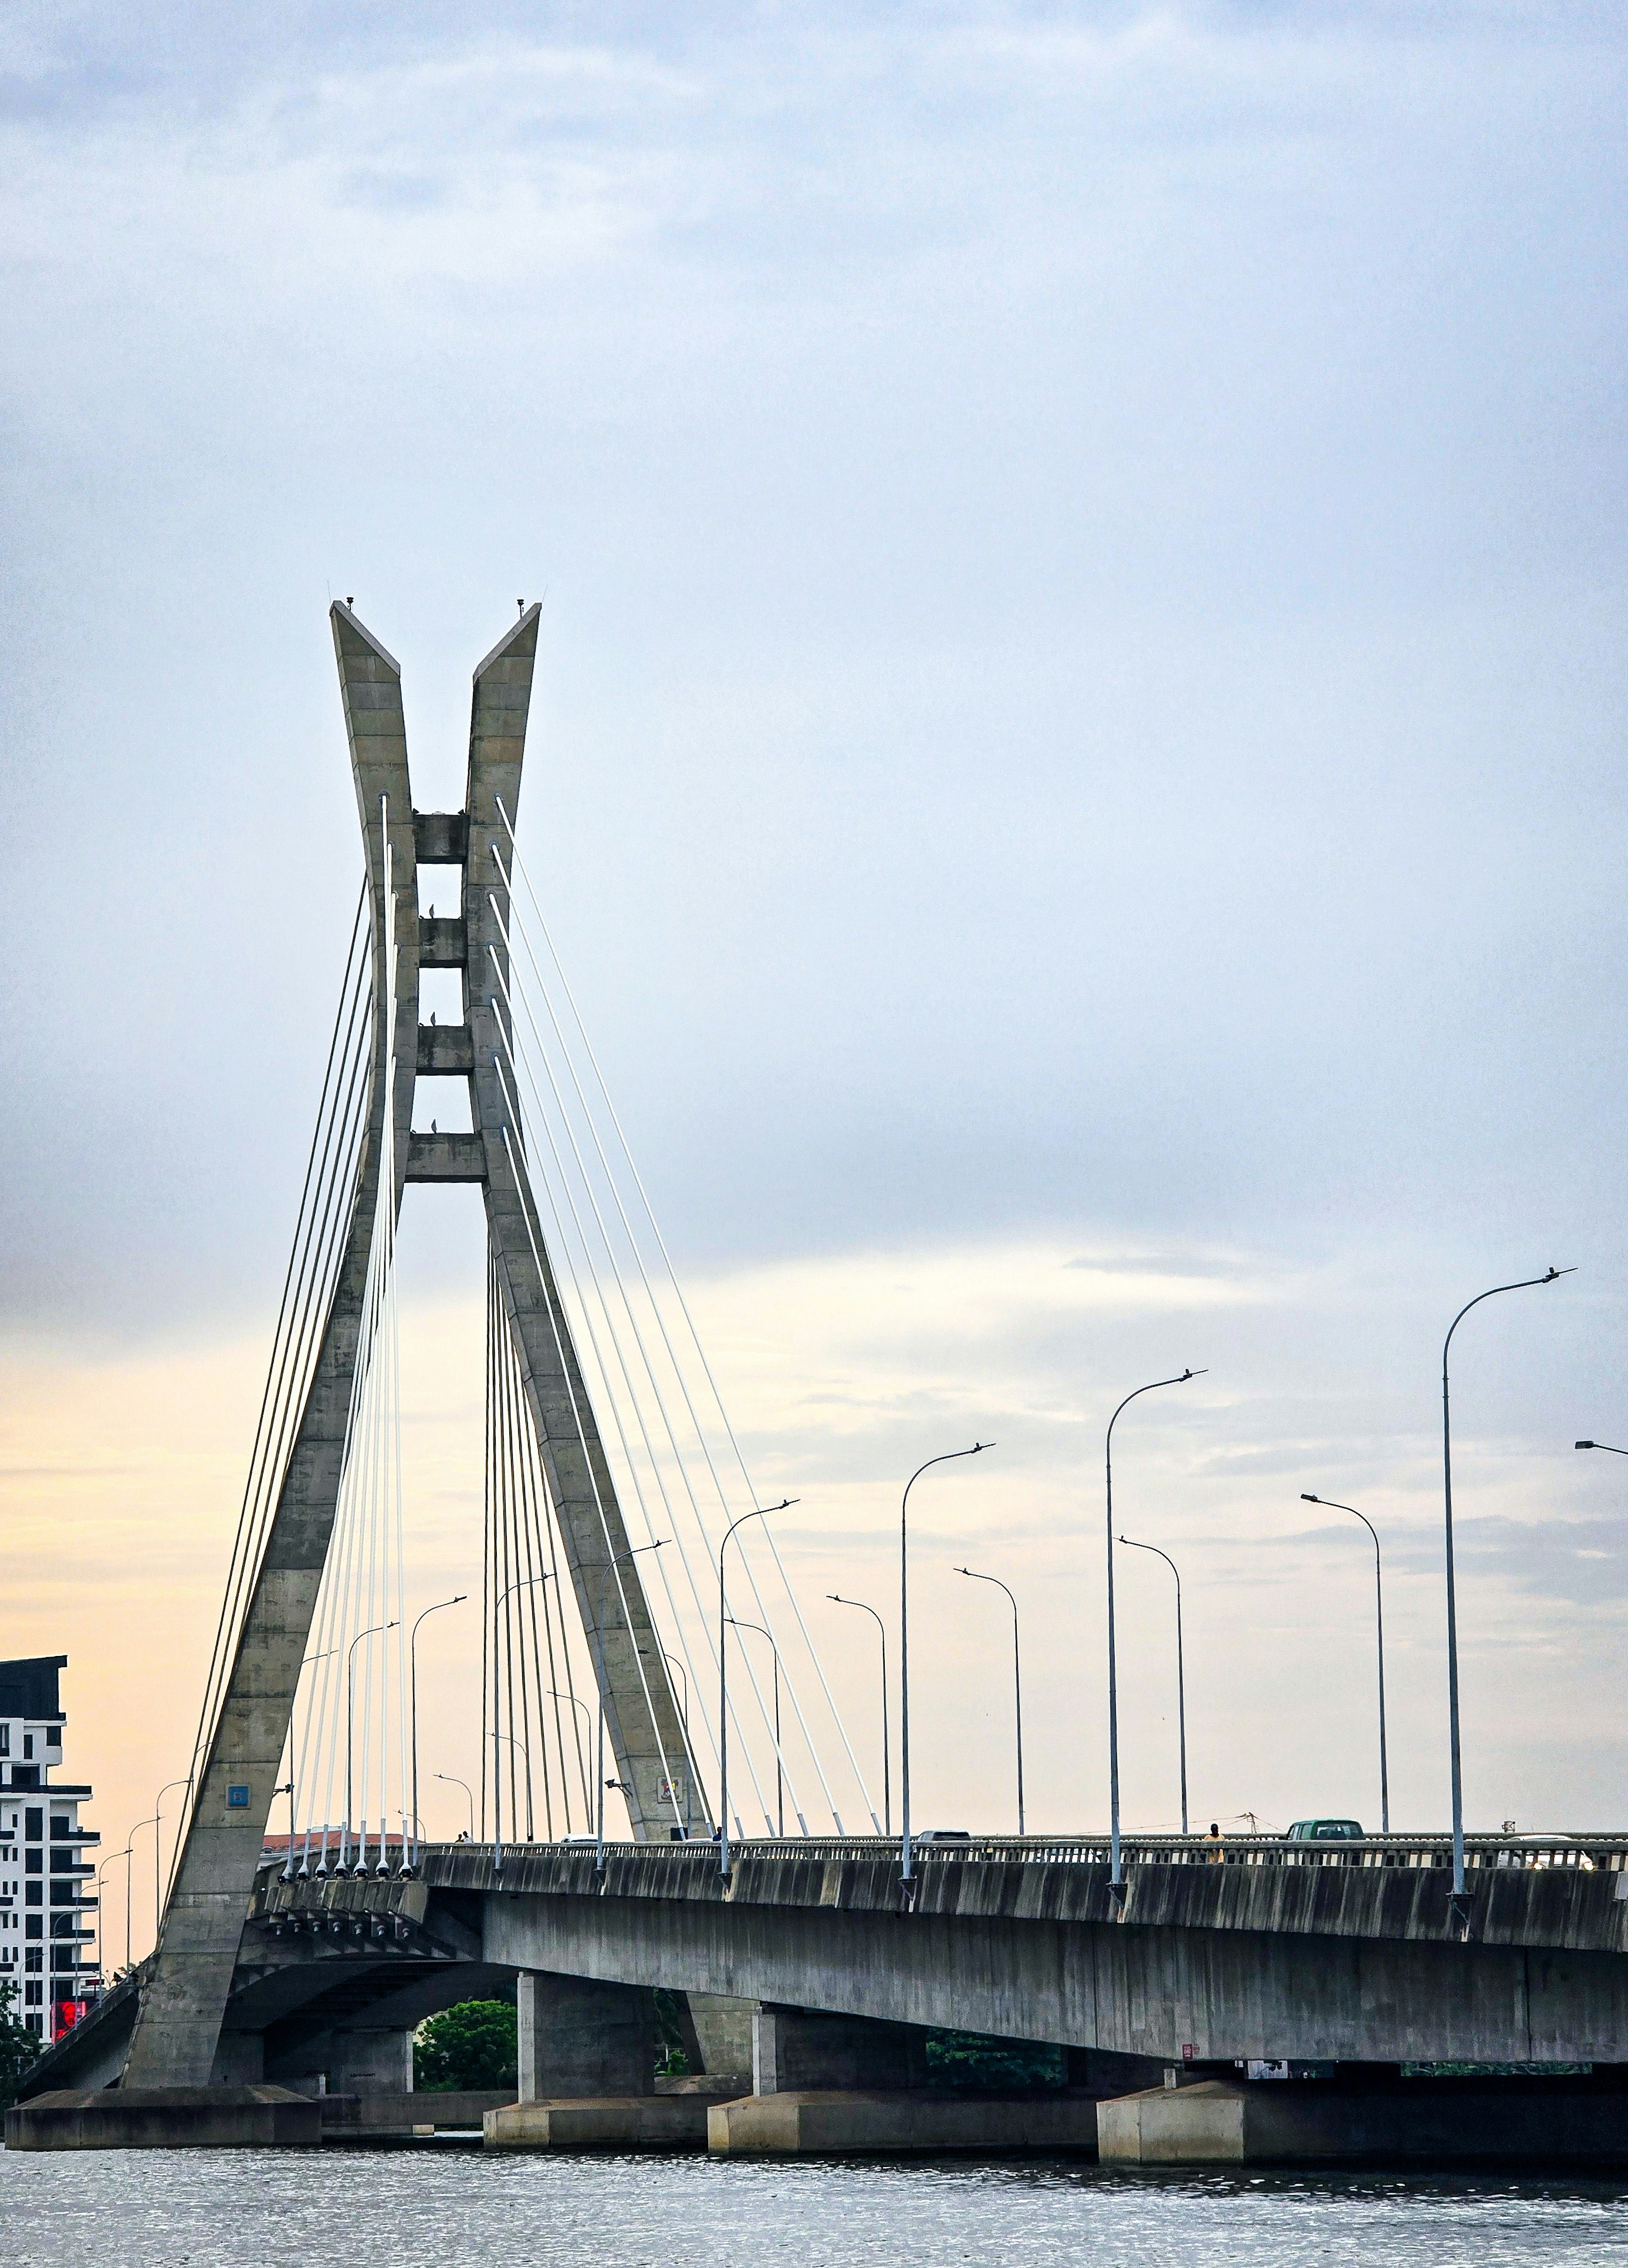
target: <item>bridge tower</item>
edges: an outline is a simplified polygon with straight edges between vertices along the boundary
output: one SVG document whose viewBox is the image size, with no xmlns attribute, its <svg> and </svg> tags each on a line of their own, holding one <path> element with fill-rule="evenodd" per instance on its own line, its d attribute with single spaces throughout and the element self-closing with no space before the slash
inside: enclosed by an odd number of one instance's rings
<svg viewBox="0 0 1628 2268">
<path fill-rule="evenodd" d="M 393 1157 L 395 1211 L 407 1182 L 476 1182 L 482 1188 L 497 1295 L 510 1329 L 580 1616 L 596 1644 L 607 1732 L 636 1838 L 663 1834 L 674 1815 L 711 1818 L 704 1791 L 686 1785 L 686 1742 L 664 1654 L 655 1634 L 532 1194 L 523 1139 L 499 1066 L 498 1004 L 508 983 L 506 847 L 517 811 L 540 609 L 532 605 L 475 670 L 465 807 L 449 814 L 413 810 L 399 666 L 345 603 L 334 603 L 331 618 L 363 843 L 371 927 L 372 1013 L 366 1123 L 334 1290 L 265 1540 L 251 1577 L 219 1707 L 198 1758 L 194 1797 L 125 2070 L 124 2084 L 150 2088 L 208 2084 L 335 1521 L 384 1167 Z M 473 1132 L 424 1135 L 410 1130 L 418 1074 L 467 1078 Z M 420 1024 L 420 969 L 462 971 L 463 1024 Z M 460 913 L 450 918 L 419 916 L 418 865 L 461 868 Z"/>
</svg>

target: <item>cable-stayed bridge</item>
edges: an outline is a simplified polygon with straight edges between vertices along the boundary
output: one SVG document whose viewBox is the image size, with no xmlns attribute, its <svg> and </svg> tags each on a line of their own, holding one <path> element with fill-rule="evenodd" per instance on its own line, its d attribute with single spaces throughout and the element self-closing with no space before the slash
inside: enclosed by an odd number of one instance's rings
<svg viewBox="0 0 1628 2268">
<path fill-rule="evenodd" d="M 1126 1896 L 1111 1896 L 1106 1851 L 1078 1838 L 929 1849 L 906 1879 L 875 1809 L 759 1497 L 557 954 L 517 831 L 539 610 L 529 608 L 475 671 L 465 806 L 452 814 L 414 808 L 399 666 L 345 603 L 331 611 L 365 864 L 249 1470 L 194 1741 L 187 1809 L 153 1954 L 39 2065 L 29 2089 L 119 2085 L 130 2094 L 265 2082 L 387 2092 L 411 2083 L 410 2032 L 429 2013 L 517 1976 L 532 2084 L 649 2092 L 651 1990 L 683 1997 L 695 2061 L 712 2073 L 906 2070 L 901 2029 L 947 2024 L 1113 2058 L 1628 2062 L 1628 1845 L 1610 1837 L 1477 1847 L 1468 1906 L 1448 1897 L 1445 1845 L 1390 1837 L 1325 1854 L 1249 1840 L 1129 1845 Z M 467 1841 L 429 1845 L 422 1829 L 415 1634 L 444 1602 L 418 1594 L 404 1509 L 396 1249 L 408 1186 L 478 1185 L 488 1240 L 482 1523 L 466 1584 L 482 1615 L 480 1756 Z M 797 2013 L 880 2029 L 826 2055 L 797 2032 Z M 723 1802 L 721 1651 L 727 1645 L 730 1864 L 714 1838 Z M 741 1521 L 726 1592 L 717 1573 L 722 1540 Z"/>
</svg>

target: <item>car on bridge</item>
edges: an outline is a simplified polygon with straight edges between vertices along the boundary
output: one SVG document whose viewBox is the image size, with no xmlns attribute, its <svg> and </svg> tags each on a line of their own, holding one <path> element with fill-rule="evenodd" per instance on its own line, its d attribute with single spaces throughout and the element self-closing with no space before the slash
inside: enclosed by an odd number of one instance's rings
<svg viewBox="0 0 1628 2268">
<path fill-rule="evenodd" d="M 1348 1842 L 1365 1840 L 1365 1831 L 1360 1822 L 1347 1818 L 1312 1818 L 1294 1822 L 1284 1836 L 1284 1841 L 1309 1842 Z"/>
</svg>

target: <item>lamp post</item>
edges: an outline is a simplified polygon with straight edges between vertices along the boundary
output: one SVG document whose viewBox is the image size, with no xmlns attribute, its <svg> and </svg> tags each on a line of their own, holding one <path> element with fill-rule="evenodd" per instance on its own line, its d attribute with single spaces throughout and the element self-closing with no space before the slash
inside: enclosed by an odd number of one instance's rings
<svg viewBox="0 0 1628 2268">
<path fill-rule="evenodd" d="M 1026 1834 L 1025 1817 L 1021 1702 L 1021 1663 L 1018 1609 L 1016 1600 L 1008 1587 L 1000 1579 L 962 1566 L 956 1569 L 960 1575 L 992 1584 L 1002 1590 L 1011 1607 L 1013 1624 L 1017 1817 L 1019 1839 Z"/>
<path fill-rule="evenodd" d="M 1578 1450 L 1600 1450 L 1609 1453 L 1628 1455 L 1628 1450 L 1616 1447 L 1610 1445 L 1589 1440 L 1578 1440 L 1573 1446 Z"/>
<path fill-rule="evenodd" d="M 360 1633 L 351 1641 L 347 1652 L 346 1814 L 341 1843 L 341 1872 L 349 1871 L 349 1838 L 353 1808 L 352 1787 L 352 1761 L 354 1723 L 354 1656 L 356 1646 L 371 1636 L 397 1626 L 393 1620 L 384 1624 L 372 1626 Z M 365 1836 L 363 1836 L 357 1870 L 365 1872 Z M 381 1854 L 383 1847 L 383 1828 L 381 1820 Z"/>
<path fill-rule="evenodd" d="M 1454 1877 L 1453 1897 L 1456 1917 L 1463 1923 L 1466 1892 L 1463 1846 L 1459 1691 L 1450 1459 L 1450 1414 L 1448 1355 L 1456 1329 L 1472 1307 L 1500 1293 L 1549 1284 L 1575 1269 L 1558 1270 L 1551 1266 L 1539 1278 L 1492 1287 L 1466 1303 L 1450 1325 L 1442 1347 L 1442 1401 L 1447 1631 L 1448 1638 L 1450 1764 L 1453 1823 Z"/>
<path fill-rule="evenodd" d="M 1174 1560 L 1158 1547 L 1140 1543 L 1122 1534 L 1117 1539 L 1121 1544 L 1145 1550 L 1162 1558 L 1170 1569 L 1176 1582 L 1176 1624 L 1177 1666 L 1178 1742 L 1181 1812 L 1181 1832 L 1184 1837 L 1189 1831 L 1187 1771 L 1184 1717 L 1184 1675 L 1180 1577 Z"/>
<path fill-rule="evenodd" d="M 661 1539 L 607 1559 L 602 1569 L 595 1625 L 595 1638 L 598 1675 L 598 1713 L 596 1782 L 596 1870 L 604 1872 L 604 1799 L 605 1785 L 605 1677 L 603 1638 L 605 1585 L 613 1568 L 647 1551 L 660 1550 L 669 1539 Z"/>
<path fill-rule="evenodd" d="M 594 1719 L 580 1698 L 573 1694 L 561 1692 L 554 1689 L 546 1689 L 546 1697 L 568 1703 L 580 1711 L 587 1720 L 589 1746 L 591 1753 L 594 1739 Z M 561 1761 L 562 1789 L 565 1805 L 567 1830 L 570 1832 L 568 1780 L 565 1767 L 565 1756 L 562 1736 L 559 1740 Z M 578 1752 L 579 1773 L 582 1768 L 580 1749 Z M 556 1715 L 556 1727 L 558 1732 L 558 1719 Z"/>
<path fill-rule="evenodd" d="M 1302 1492 L 1302 1500 L 1344 1511 L 1358 1518 L 1368 1529 L 1374 1544 L 1375 1555 L 1378 1687 L 1378 1715 L 1379 1752 L 1382 1803 L 1382 1833 L 1390 1833 L 1382 1611 L 1382 1585 L 1380 1543 L 1373 1523 L 1355 1507 L 1324 1499 L 1313 1493 Z"/>
<path fill-rule="evenodd" d="M 128 1945 L 130 1932 L 130 1911 L 132 1899 L 131 1886 L 131 1878 L 133 1874 L 133 1858 L 127 1870 L 127 1963 L 128 1957 Z M 156 1813 L 153 1817 L 138 1822 L 131 1830 L 131 1842 L 133 1845 L 136 1834 L 147 1825 L 153 1825 L 157 1832 L 158 1818 Z M 155 1929 L 155 1951 L 157 1943 L 157 1929 Z"/>
<path fill-rule="evenodd" d="M 465 1602 L 468 1594 L 457 1594 L 422 1611 L 412 1624 L 409 1641 L 412 1799 L 414 1833 L 412 1866 L 415 1871 L 418 1863 L 420 1834 L 416 1690 L 416 1639 L 420 1625 L 429 1615 Z"/>
<path fill-rule="evenodd" d="M 1117 1660 L 1111 1484 L 1111 1443 L 1114 1424 L 1131 1402 L 1148 1392 L 1184 1382 L 1206 1372 L 1186 1368 L 1180 1374 L 1142 1386 L 1126 1396 L 1109 1420 L 1105 1439 L 1105 1469 L 1107 1570 L 1107 1616 L 1111 1804 L 1111 1893 L 1118 1902 L 1124 1902 L 1125 1882 L 1121 1845 L 1117 1691 Z"/>
<path fill-rule="evenodd" d="M 161 1886 L 162 1802 L 164 1795 L 177 1787 L 189 1787 L 192 1784 L 191 1775 L 169 1782 L 160 1790 L 155 1802 L 155 1946 L 161 1925 Z"/>
<path fill-rule="evenodd" d="M 783 1776 L 781 1754 L 780 1660 L 778 1648 L 770 1632 L 762 1625 L 730 1616 L 729 1620 L 734 1627 L 750 1629 L 764 1636 L 770 1645 L 773 1659 L 774 1705 L 774 1727 L 776 1758 L 776 1834 L 778 1839 L 784 1839 L 783 1808 Z"/>
<path fill-rule="evenodd" d="M 435 1776 L 439 1779 L 459 1786 L 466 1793 L 469 1808 L 469 1819 L 468 1839 L 473 1843 L 474 1839 L 474 1800 L 473 1792 L 468 1784 L 457 1776 L 437 1771 Z"/>
<path fill-rule="evenodd" d="M 767 1517 L 801 1500 L 786 1498 L 774 1507 L 756 1507 L 736 1519 L 725 1531 L 718 1552 L 719 1609 L 718 1656 L 720 1677 L 720 1712 L 719 1733 L 720 1779 L 719 1837 L 721 1875 L 727 1880 L 730 1871 L 728 1812 L 727 1621 L 724 1565 L 728 1543 L 738 1528 L 752 1520 Z"/>
<path fill-rule="evenodd" d="M 129 1860 L 134 1845 L 127 1845 L 124 1849 L 104 1859 L 98 1869 L 98 1931 L 99 1961 L 105 1964 L 106 1959 L 103 1917 L 102 1878 L 107 1867 L 122 1859 Z M 127 1925 L 125 1965 L 127 1970 L 129 1966 L 129 1922 L 128 1874 L 127 1868 Z"/>
<path fill-rule="evenodd" d="M 913 1875 L 910 1812 L 910 1751 L 909 1731 L 907 1505 L 910 1491 L 922 1473 L 939 1463 L 980 1454 L 995 1444 L 975 1441 L 970 1448 L 935 1456 L 917 1469 L 906 1486 L 901 1502 L 900 1552 L 900 1603 L 901 1830 L 901 1880 L 909 1881 Z"/>
<path fill-rule="evenodd" d="M 832 1594 L 826 1595 L 832 1602 L 844 1604 L 865 1612 L 876 1621 L 878 1629 L 881 1683 L 881 1713 L 884 1806 L 884 1836 L 891 1839 L 891 1809 L 890 1749 L 888 1714 L 887 1652 L 884 1625 L 879 1613 L 868 1604 Z"/>
<path fill-rule="evenodd" d="M 308 1822 L 304 1852 L 298 1874 L 300 1879 L 309 1879 L 309 1852 L 311 1828 Z M 340 1650 L 336 1646 L 314 1655 L 304 1657 L 301 1664 L 301 1674 L 304 1668 L 330 1658 Z M 325 1818 L 322 1849 L 319 1858 L 319 1872 L 325 1875 L 328 1823 Z M 297 1766 L 290 1736 L 290 1779 L 297 1778 Z M 284 1877 L 290 1880 L 294 1874 L 291 1845 Z M 308 1695 L 306 1741 L 308 1744 L 310 1735 L 309 1717 L 311 1703 Z M 290 1811 L 293 1819 L 297 1798 L 291 1796 Z"/>
</svg>

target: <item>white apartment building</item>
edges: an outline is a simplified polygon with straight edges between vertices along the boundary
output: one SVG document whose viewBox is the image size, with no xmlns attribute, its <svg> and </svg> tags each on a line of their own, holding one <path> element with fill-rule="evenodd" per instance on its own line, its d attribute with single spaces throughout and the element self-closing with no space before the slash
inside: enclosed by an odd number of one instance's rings
<svg viewBox="0 0 1628 2268">
<path fill-rule="evenodd" d="M 91 1786 L 54 1783 L 49 1774 L 62 1766 L 65 1719 L 59 1703 L 58 1677 L 67 1656 L 0 1660 L 0 1975 L 18 1987 L 12 2012 L 48 2043 L 71 2028 L 99 1990 L 101 1976 L 91 1947 L 95 1922 L 94 1867 L 85 1855 L 100 1837 L 79 1824 L 80 1806 L 92 1797 Z"/>
</svg>

